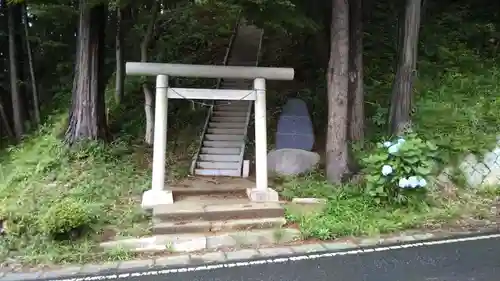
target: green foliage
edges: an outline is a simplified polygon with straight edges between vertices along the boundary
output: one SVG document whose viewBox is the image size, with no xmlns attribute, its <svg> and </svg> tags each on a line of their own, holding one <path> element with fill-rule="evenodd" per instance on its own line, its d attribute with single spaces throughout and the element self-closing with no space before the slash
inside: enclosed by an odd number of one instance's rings
<svg viewBox="0 0 500 281">
<path fill-rule="evenodd" d="M 375 198 L 376 202 L 391 202 L 404 203 L 408 202 L 408 197 L 424 193 L 430 177 L 441 160 L 437 146 L 431 142 L 423 140 L 415 134 L 410 134 L 393 141 L 387 141 L 383 143 L 379 143 L 374 151 L 368 156 L 362 159 L 366 183 L 365 191 L 370 196 Z"/>
<path fill-rule="evenodd" d="M 411 200 L 406 206 L 394 205 L 379 205 L 370 197 L 348 186 L 344 188 L 339 187 L 332 189 L 325 206 L 311 210 L 311 206 L 290 205 L 286 208 L 287 212 L 286 218 L 290 222 L 297 224 L 304 238 L 314 238 L 324 240 L 337 239 L 343 237 L 376 236 L 387 233 L 410 229 L 414 229 L 435 224 L 439 225 L 443 221 L 453 220 L 470 211 L 475 212 L 483 211 L 489 207 L 481 205 L 467 206 L 460 204 L 448 204 L 440 203 L 431 204 L 427 201 Z"/>
<path fill-rule="evenodd" d="M 319 172 L 314 172 L 307 175 L 303 176 L 277 178 L 273 181 L 277 185 L 276 188 L 280 195 L 286 199 L 290 200 L 296 197 L 301 198 L 328 198 L 335 193 L 335 186 L 333 186 L 327 182 L 323 174 Z"/>
<path fill-rule="evenodd" d="M 49 236 L 55 237 L 61 235 L 65 236 L 75 231 L 80 231 L 84 228 L 89 228 L 92 221 L 92 214 L 88 207 L 85 203 L 74 198 L 65 198 L 60 201 L 55 202 L 48 209 L 46 213 L 42 215 L 39 221 L 39 225 L 41 232 Z"/>
</svg>

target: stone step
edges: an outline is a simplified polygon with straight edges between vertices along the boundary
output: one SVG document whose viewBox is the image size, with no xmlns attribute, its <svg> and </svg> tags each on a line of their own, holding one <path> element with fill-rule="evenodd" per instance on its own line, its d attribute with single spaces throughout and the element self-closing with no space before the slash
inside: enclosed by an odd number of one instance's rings
<svg viewBox="0 0 500 281">
<path fill-rule="evenodd" d="M 242 130 L 246 129 L 246 123 L 244 122 L 240 123 L 232 122 L 225 123 L 215 122 L 209 122 L 209 128 L 225 128 L 242 129 Z"/>
<path fill-rule="evenodd" d="M 191 186 L 187 187 L 183 186 L 172 186 L 171 188 L 173 193 L 177 196 L 182 196 L 197 195 L 195 196 L 204 195 L 211 195 L 236 193 L 240 193 L 246 196 L 246 186 L 238 186 L 236 187 L 232 185 L 218 185 L 214 186 L 206 185 L 201 186 Z"/>
<path fill-rule="evenodd" d="M 215 204 L 203 206 L 204 205 L 197 202 L 185 203 L 181 202 L 168 205 L 164 205 L 158 206 L 153 209 L 153 217 L 158 221 L 162 222 L 185 221 L 195 220 L 206 221 L 217 221 L 232 220 L 247 219 L 270 218 L 276 218 L 285 217 L 284 209 L 279 203 L 267 202 L 252 202 L 233 204 Z"/>
<path fill-rule="evenodd" d="M 229 100 L 228 100 L 219 100 L 214 103 L 217 105 L 224 105 L 228 104 L 235 105 L 244 105 L 248 106 L 250 102 L 248 101 Z"/>
<path fill-rule="evenodd" d="M 205 147 L 224 148 L 241 148 L 245 143 L 246 142 L 240 141 L 203 141 L 204 148 Z"/>
<path fill-rule="evenodd" d="M 249 106 L 248 105 L 240 104 L 232 104 L 228 103 L 226 104 L 221 104 L 214 106 L 215 111 L 245 111 L 245 112 L 247 111 Z"/>
<path fill-rule="evenodd" d="M 245 117 L 247 116 L 241 116 L 243 117 L 237 116 L 239 117 L 235 116 L 215 116 L 211 118 L 211 121 L 216 122 L 245 122 L 247 118 Z"/>
<path fill-rule="evenodd" d="M 200 154 L 198 158 L 202 161 L 209 161 L 222 162 L 226 161 L 231 162 L 235 162 L 240 160 L 240 155 L 227 155 L 207 154 Z"/>
<path fill-rule="evenodd" d="M 227 169 L 195 169 L 195 175 L 202 176 L 218 176 L 237 177 L 241 177 L 241 173 L 239 170 Z"/>
<path fill-rule="evenodd" d="M 201 153 L 205 154 L 218 155 L 239 155 L 241 151 L 241 148 L 237 147 L 230 148 L 210 147 L 202 147 L 201 152 Z M 232 162 L 232 160 L 228 159 L 224 159 L 221 161 L 226 162 Z"/>
<path fill-rule="evenodd" d="M 197 166 L 197 168 L 204 169 L 228 169 L 235 170 L 240 168 L 240 162 L 210 162 L 200 161 L 196 164 Z"/>
<path fill-rule="evenodd" d="M 206 134 L 205 137 L 206 140 L 215 141 L 243 141 L 245 137 L 243 134 L 237 135 L 233 135 L 215 134 Z"/>
<path fill-rule="evenodd" d="M 218 116 L 222 117 L 224 116 L 231 117 L 246 117 L 247 115 L 246 109 L 245 111 L 215 111 L 213 112 L 213 116 L 220 117 Z"/>
<path fill-rule="evenodd" d="M 207 131 L 210 134 L 218 134 L 237 135 L 243 135 L 245 132 L 246 131 L 242 128 L 237 129 L 229 128 L 208 128 Z"/>
<path fill-rule="evenodd" d="M 285 218 L 281 217 L 282 218 L 270 218 L 248 219 L 244 219 L 221 221 L 190 221 L 168 222 L 162 222 L 153 225 L 153 235 L 174 234 L 199 233 L 240 230 L 262 229 L 271 228 L 282 227 L 286 222 Z"/>
</svg>

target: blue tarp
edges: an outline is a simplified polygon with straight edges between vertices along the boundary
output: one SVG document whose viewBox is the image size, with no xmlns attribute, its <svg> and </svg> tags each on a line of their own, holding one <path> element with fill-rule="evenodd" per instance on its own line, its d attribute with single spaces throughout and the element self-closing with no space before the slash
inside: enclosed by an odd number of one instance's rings
<svg viewBox="0 0 500 281">
<path fill-rule="evenodd" d="M 284 106 L 278 121 L 276 136 L 276 149 L 282 149 L 287 148 L 300 149 L 308 151 L 312 149 L 315 140 L 314 136 L 313 127 L 306 103 L 302 99 L 292 98 Z"/>
</svg>

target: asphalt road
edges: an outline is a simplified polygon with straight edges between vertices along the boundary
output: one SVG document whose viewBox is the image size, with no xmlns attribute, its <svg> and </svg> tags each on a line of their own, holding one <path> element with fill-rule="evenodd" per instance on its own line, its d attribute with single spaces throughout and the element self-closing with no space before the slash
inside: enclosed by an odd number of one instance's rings
<svg viewBox="0 0 500 281">
<path fill-rule="evenodd" d="M 144 281 L 292 281 L 493 281 L 500 280 L 500 238 L 484 238 L 479 239 L 467 238 L 461 241 L 429 243 L 427 245 L 415 244 L 405 248 L 398 245 L 389 248 L 369 248 L 368 252 L 354 251 L 338 254 L 325 253 L 314 256 L 297 256 L 287 257 L 274 261 L 256 261 L 252 262 L 244 261 L 239 264 L 214 265 L 210 268 L 196 267 L 173 270 L 141 272 L 130 275 L 126 274 L 119 277 L 94 277 L 79 279 L 80 281 L 103 280 Z"/>
</svg>

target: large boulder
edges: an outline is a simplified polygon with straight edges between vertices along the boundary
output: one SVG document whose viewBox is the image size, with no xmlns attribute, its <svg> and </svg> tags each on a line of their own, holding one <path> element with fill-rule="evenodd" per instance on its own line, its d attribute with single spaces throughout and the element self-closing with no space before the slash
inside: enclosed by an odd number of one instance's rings
<svg viewBox="0 0 500 281">
<path fill-rule="evenodd" d="M 279 175 L 291 176 L 301 174 L 313 170 L 320 160 L 320 157 L 318 153 L 308 151 L 299 149 L 294 149 L 286 148 L 271 151 L 268 155 L 267 159 L 268 165 L 268 170 L 275 173 Z"/>
</svg>

